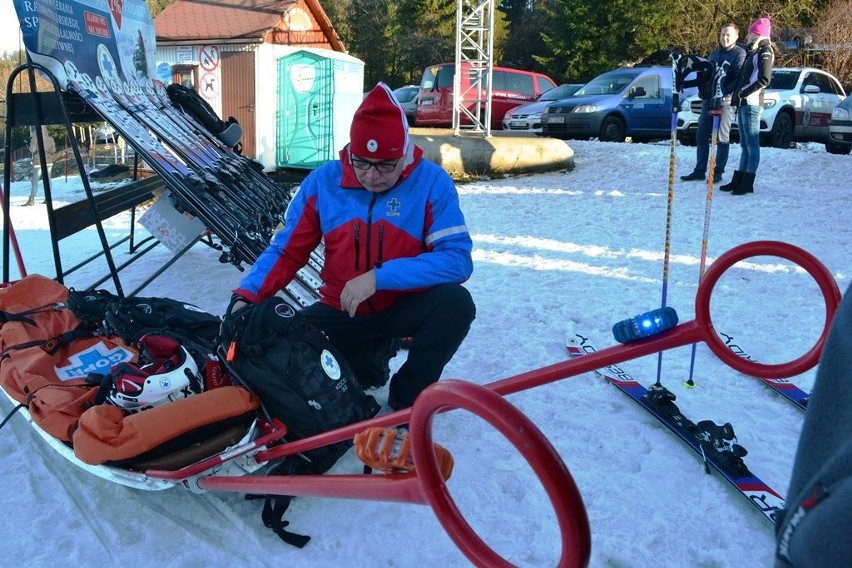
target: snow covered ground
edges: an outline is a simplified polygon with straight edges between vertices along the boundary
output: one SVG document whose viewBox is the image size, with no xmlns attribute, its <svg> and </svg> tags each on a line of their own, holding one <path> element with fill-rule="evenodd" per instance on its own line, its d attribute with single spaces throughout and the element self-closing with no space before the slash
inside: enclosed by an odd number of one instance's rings
<svg viewBox="0 0 852 568">
<path fill-rule="evenodd" d="M 661 304 L 670 150 L 668 143 L 627 144 L 569 141 L 576 153 L 575 171 L 480 181 L 458 187 L 474 244 L 475 273 L 467 284 L 478 304 L 477 320 L 443 377 L 487 383 L 566 359 L 564 336 L 569 323 L 602 347 L 612 345 L 611 324 Z M 287 513 L 293 530 L 314 537 L 302 551 L 284 544 L 260 521 L 260 504 L 235 493 L 145 492 L 110 484 L 63 461 L 17 416 L 0 431 L 0 493 L 3 501 L 1 566 L 96 565 L 377 567 L 468 566 L 429 507 L 372 501 L 298 498 Z M 511 395 L 508 399 L 534 421 L 563 457 L 583 496 L 592 529 L 591 567 L 716 567 L 770 566 L 775 539 L 772 525 L 719 475 L 706 475 L 700 458 L 612 385 L 589 373 Z M 821 145 L 805 144 L 791 150 L 763 149 L 754 195 L 736 197 L 716 191 L 712 203 L 708 249 L 709 261 L 742 242 L 777 239 L 803 248 L 822 260 L 844 293 L 852 280 L 852 224 L 848 219 L 852 197 L 852 158 L 827 154 Z M 448 486 L 462 512 L 483 538 L 510 562 L 522 566 L 554 566 L 560 554 L 553 512 L 535 475 L 508 442 L 482 419 L 456 410 L 436 418 L 435 439 L 454 453 L 457 466 Z M 784 495 L 804 414 L 764 385 L 726 367 L 702 344 L 697 351 L 694 389 L 686 389 L 691 350 L 688 346 L 664 353 L 661 375 L 686 417 L 733 424 L 751 471 Z M 825 321 L 821 294 L 809 276 L 782 259 L 759 256 L 735 267 L 720 279 L 711 305 L 716 328 L 733 333 L 757 359 L 777 363 L 796 358 L 814 343 Z M 676 308 L 682 322 L 693 318 L 705 214 L 706 185 L 677 180 L 674 189 L 667 304 Z M 207 247 L 198 246 L 140 294 L 184 299 L 220 315 L 242 274 Z M 44 205 L 23 208 L 29 185 L 12 184 L 12 219 L 29 272 L 53 273 Z M 623 363 L 622 368 L 647 385 L 656 379 L 657 355 Z M 156 252 L 126 274 L 126 290 L 168 257 Z M 80 256 L 95 239 L 94 230 L 62 242 L 63 254 Z M 82 196 L 78 180 L 55 180 L 56 198 L 75 202 Z M 677 147 L 677 175 L 692 171 L 694 148 Z M 66 283 L 84 287 L 105 269 L 79 272 Z M 332 472 L 358 473 L 359 462 L 349 453 Z M 813 370 L 792 380 L 809 391 L 814 375 Z M 739 146 L 733 146 L 726 182 L 738 161 Z M 111 233 L 128 223 L 124 218 L 110 220 Z M 386 388 L 372 393 L 384 404 Z"/>
</svg>

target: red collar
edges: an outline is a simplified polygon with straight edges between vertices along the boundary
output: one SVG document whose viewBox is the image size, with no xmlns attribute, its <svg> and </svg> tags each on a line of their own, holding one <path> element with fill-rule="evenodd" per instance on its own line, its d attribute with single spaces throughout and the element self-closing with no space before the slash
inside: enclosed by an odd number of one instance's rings
<svg viewBox="0 0 852 568">
<path fill-rule="evenodd" d="M 358 180 L 350 161 L 349 146 L 348 144 L 339 152 L 339 157 L 342 168 L 342 176 L 340 186 L 344 188 L 359 189 L 363 189 L 363 185 Z M 413 149 L 409 151 L 405 158 L 406 162 L 398 183 L 407 178 L 419 163 L 423 155 L 422 149 L 418 146 L 411 144 Z"/>
</svg>

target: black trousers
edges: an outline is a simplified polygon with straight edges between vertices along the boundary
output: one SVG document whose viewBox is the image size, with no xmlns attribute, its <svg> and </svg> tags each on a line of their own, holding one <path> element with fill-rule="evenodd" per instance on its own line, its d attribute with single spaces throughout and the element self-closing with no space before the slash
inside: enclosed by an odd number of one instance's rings
<svg viewBox="0 0 852 568">
<path fill-rule="evenodd" d="M 389 400 L 394 408 L 409 407 L 422 390 L 439 379 L 443 369 L 455 353 L 466 336 L 475 317 L 475 305 L 468 290 L 459 284 L 442 284 L 425 291 L 407 294 L 392 306 L 381 312 L 351 317 L 345 312 L 318 302 L 301 311 L 308 322 L 324 332 L 349 363 L 362 384 L 384 384 L 375 377 L 377 370 L 376 361 L 391 340 L 406 337 L 412 338 L 407 360 L 391 380 Z"/>
</svg>

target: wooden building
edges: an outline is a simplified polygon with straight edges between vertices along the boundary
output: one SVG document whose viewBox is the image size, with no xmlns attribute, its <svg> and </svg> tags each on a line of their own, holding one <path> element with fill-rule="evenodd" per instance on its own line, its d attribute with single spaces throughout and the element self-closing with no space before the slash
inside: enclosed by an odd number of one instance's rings
<svg viewBox="0 0 852 568">
<path fill-rule="evenodd" d="M 175 82 L 194 87 L 224 119 L 232 115 L 243 127 L 243 153 L 256 158 L 267 167 L 274 167 L 277 134 L 274 130 L 277 114 L 281 112 L 273 92 L 281 82 L 275 62 L 277 58 L 303 49 L 317 56 L 344 60 L 361 68 L 361 84 L 354 88 L 360 94 L 363 90 L 363 63 L 347 54 L 343 44 L 318 0 L 220 0 L 214 3 L 200 0 L 176 0 L 154 19 L 157 47 L 157 78 L 167 83 Z"/>
</svg>

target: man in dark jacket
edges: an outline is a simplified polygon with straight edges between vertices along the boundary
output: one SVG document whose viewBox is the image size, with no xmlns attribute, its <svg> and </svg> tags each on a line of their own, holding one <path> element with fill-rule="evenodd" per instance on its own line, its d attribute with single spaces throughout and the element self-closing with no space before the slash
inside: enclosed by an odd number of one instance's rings
<svg viewBox="0 0 852 568">
<path fill-rule="evenodd" d="M 721 83 L 721 92 L 722 96 L 718 132 L 718 140 L 713 182 L 720 182 L 727 163 L 729 152 L 729 139 L 734 110 L 731 104 L 731 96 L 746 55 L 745 50 L 736 43 L 740 29 L 734 23 L 726 23 L 721 28 L 718 47 L 708 56 L 708 60 L 718 67 L 725 66 L 725 73 Z M 702 110 L 699 117 L 696 138 L 696 149 L 697 159 L 695 169 L 689 174 L 681 177 L 683 181 L 704 180 L 708 165 L 713 118 L 711 113 L 714 103 L 715 92 L 705 93 L 701 92 Z"/>
<path fill-rule="evenodd" d="M 476 314 L 471 294 L 461 285 L 472 274 L 472 241 L 459 206 L 458 194 L 452 179 L 441 167 L 422 158 L 422 150 L 409 141 L 405 112 L 385 83 L 379 83 L 365 98 L 355 113 L 350 132 L 350 143 L 340 151 L 339 159 L 317 168 L 301 184 L 286 212 L 285 225 L 234 291 L 240 301 L 255 302 L 272 296 L 282 289 L 307 262 L 312 251 L 323 241 L 326 255 L 322 271 L 321 300 L 302 311 L 307 320 L 324 332 L 353 368 L 362 388 L 380 387 L 388 380 L 387 360 L 395 351 L 389 347 L 403 337 L 411 337 L 408 358 L 391 380 L 388 403 L 394 410 L 410 406 L 421 391 L 436 381 L 466 335 Z"/>
</svg>

